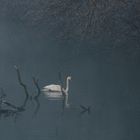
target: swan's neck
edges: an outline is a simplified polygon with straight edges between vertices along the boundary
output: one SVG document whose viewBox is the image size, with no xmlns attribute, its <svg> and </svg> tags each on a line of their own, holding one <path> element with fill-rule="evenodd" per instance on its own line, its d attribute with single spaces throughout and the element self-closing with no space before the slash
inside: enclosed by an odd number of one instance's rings
<svg viewBox="0 0 140 140">
<path fill-rule="evenodd" d="M 68 92 L 69 88 L 69 79 L 67 77 L 66 83 L 66 87 L 65 92 Z"/>
</svg>

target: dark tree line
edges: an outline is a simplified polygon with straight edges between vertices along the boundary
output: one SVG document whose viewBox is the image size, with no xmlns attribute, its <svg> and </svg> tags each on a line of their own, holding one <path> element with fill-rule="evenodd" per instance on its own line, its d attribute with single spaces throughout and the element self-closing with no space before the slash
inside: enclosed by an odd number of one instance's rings
<svg viewBox="0 0 140 140">
<path fill-rule="evenodd" d="M 123 56 L 125 55 L 130 58 L 134 58 L 139 56 L 140 44 L 139 38 L 140 38 L 140 0 L 31 0 L 23 0 L 25 1 L 19 0 L 0 0 L 0 20 L 3 20 L 9 22 L 9 20 L 13 21 L 17 23 L 18 22 L 26 26 L 33 28 L 39 32 L 40 32 L 43 37 L 45 36 L 46 39 L 51 38 L 56 40 L 65 41 L 79 41 L 82 45 L 77 46 L 75 47 L 71 46 L 71 48 L 78 52 L 85 48 L 88 52 L 92 52 L 98 54 L 98 51 L 100 54 L 103 49 L 104 53 L 108 52 L 113 53 L 111 52 L 115 50 L 123 52 Z M 83 41 L 84 43 L 89 42 L 94 43 L 98 40 L 104 44 L 98 45 L 83 45 Z M 109 45 L 104 43 L 104 38 L 109 42 L 111 42 Z M 100 46 L 102 47 L 100 50 Z"/>
<path fill-rule="evenodd" d="M 108 32 L 116 37 L 120 37 L 120 38 L 124 35 L 131 35 L 133 36 L 140 33 L 140 4 L 139 0 L 75 0 L 31 0 L 33 1 L 27 0 L 23 1 L 19 0 L 3 0 L 0 1 L 1 13 L 1 17 L 7 18 L 9 17 L 13 19 L 18 20 L 26 24 L 37 27 L 41 26 L 46 27 L 47 35 L 48 31 L 57 33 L 57 37 L 68 38 L 76 37 L 81 38 L 81 37 L 88 38 L 92 38 L 97 35 L 101 34 L 104 32 Z"/>
</svg>

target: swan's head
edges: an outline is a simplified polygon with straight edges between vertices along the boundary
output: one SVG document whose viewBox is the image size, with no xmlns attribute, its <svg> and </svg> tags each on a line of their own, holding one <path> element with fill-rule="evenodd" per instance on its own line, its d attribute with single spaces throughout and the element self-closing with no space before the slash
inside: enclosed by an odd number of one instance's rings
<svg viewBox="0 0 140 140">
<path fill-rule="evenodd" d="M 67 79 L 70 80 L 72 79 L 71 76 L 68 76 Z"/>
</svg>

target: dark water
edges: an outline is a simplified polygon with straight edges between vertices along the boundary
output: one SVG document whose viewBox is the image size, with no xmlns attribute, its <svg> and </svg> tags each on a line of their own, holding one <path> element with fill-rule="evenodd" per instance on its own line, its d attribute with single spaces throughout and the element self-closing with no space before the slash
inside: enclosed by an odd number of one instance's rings
<svg viewBox="0 0 140 140">
<path fill-rule="evenodd" d="M 0 22 L 0 85 L 4 90 L 7 95 L 6 100 L 11 103 L 17 106 L 21 106 L 25 99 L 25 94 L 23 88 L 19 85 L 14 65 L 18 65 L 21 71 L 22 80 L 26 83 L 30 95 L 37 96 L 37 91 L 32 81 L 32 76 L 39 78 L 39 84 L 41 88 L 47 84 L 56 83 L 60 83 L 58 73 L 62 72 L 62 79 L 65 79 L 67 75 L 72 75 L 72 80 L 70 83 L 69 99 L 70 107 L 63 110 L 62 101 L 49 101 L 41 94 L 39 98 L 40 107 L 37 113 L 36 111 L 37 103 L 34 99 L 28 101 L 26 105 L 25 110 L 19 113 L 16 119 L 12 116 L 4 117 L 1 116 L 0 125 L 0 139 L 5 140 L 64 140 L 133 140 L 138 139 L 139 135 L 140 124 L 139 117 L 140 105 L 139 101 L 140 97 L 140 90 L 139 86 L 140 80 L 139 68 L 138 60 L 134 61 L 130 61 L 123 58 L 122 52 L 119 52 L 110 54 L 107 52 L 102 54 L 96 54 L 94 48 L 92 52 L 88 51 L 88 46 L 83 49 L 83 46 L 81 49 L 72 43 L 63 43 L 56 41 L 50 41 L 50 39 L 42 37 L 41 33 L 28 27 L 10 22 Z M 86 107 L 91 106 L 89 115 L 87 110 L 82 114 L 83 110 L 80 106 Z M 95 43 L 97 48 L 99 43 Z"/>
</svg>

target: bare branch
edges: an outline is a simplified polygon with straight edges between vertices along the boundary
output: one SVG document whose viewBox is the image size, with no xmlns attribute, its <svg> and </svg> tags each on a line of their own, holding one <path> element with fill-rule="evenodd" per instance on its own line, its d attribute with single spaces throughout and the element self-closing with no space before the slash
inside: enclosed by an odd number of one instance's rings
<svg viewBox="0 0 140 140">
<path fill-rule="evenodd" d="M 38 98 L 41 93 L 41 92 L 38 82 L 40 81 L 34 77 L 32 78 L 33 80 L 33 82 L 36 87 L 38 91 L 38 94 L 34 97 L 37 98 Z"/>
<path fill-rule="evenodd" d="M 26 84 L 23 83 L 21 77 L 20 71 L 18 67 L 16 65 L 15 68 L 16 70 L 19 83 L 24 89 L 26 96 L 27 99 L 29 96 L 29 95 Z"/>
<path fill-rule="evenodd" d="M 41 92 L 38 82 L 40 81 L 34 77 L 32 78 L 33 80 L 33 82 L 37 89 L 38 93 L 34 98 L 35 101 L 37 105 L 35 111 L 34 110 L 34 114 L 35 116 L 38 112 L 40 108 L 39 95 L 40 97 Z"/>
</svg>

